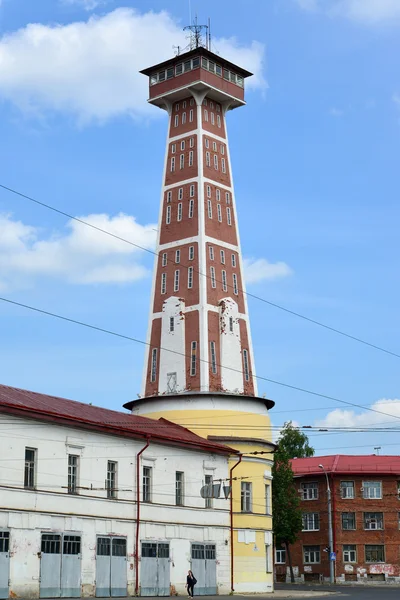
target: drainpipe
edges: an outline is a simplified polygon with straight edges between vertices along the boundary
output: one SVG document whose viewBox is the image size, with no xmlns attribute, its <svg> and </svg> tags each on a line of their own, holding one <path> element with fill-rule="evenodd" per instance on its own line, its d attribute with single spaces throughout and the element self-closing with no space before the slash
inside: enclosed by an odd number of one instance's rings
<svg viewBox="0 0 400 600">
<path fill-rule="evenodd" d="M 150 438 L 147 438 L 146 444 L 138 453 L 136 459 L 136 485 L 137 489 L 136 514 L 136 532 L 135 573 L 135 595 L 138 596 L 139 586 L 139 537 L 140 515 L 140 458 L 142 454 L 148 447 L 150 443 Z"/>
<path fill-rule="evenodd" d="M 230 543 L 231 565 L 231 592 L 234 592 L 234 551 L 233 528 L 233 487 L 232 482 L 233 484 L 233 479 L 232 474 L 234 469 L 241 463 L 242 459 L 242 455 L 239 455 L 239 459 L 237 463 L 233 465 L 233 466 L 230 470 L 230 485 L 231 489 L 230 500 Z"/>
<path fill-rule="evenodd" d="M 332 473 L 331 475 L 331 479 L 332 499 L 332 517 L 333 539 L 333 546 L 332 551 L 336 553 L 336 528 L 335 515 L 336 507 L 335 486 L 334 477 Z M 334 568 L 335 582 L 336 580 L 336 569 L 337 561 L 336 560 L 334 564 Z"/>
</svg>

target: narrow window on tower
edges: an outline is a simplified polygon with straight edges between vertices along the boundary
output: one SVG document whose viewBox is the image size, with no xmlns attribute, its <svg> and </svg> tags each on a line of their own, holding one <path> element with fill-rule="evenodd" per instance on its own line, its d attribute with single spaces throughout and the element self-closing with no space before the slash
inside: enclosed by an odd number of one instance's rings
<svg viewBox="0 0 400 600">
<path fill-rule="evenodd" d="M 178 193 L 178 200 L 182 200 L 183 198 L 183 188 L 179 188 Z"/>
<path fill-rule="evenodd" d="M 214 140 L 213 145 L 213 151 L 216 152 L 217 152 L 217 144 Z"/>
<path fill-rule="evenodd" d="M 238 293 L 237 278 L 237 277 L 236 273 L 234 273 L 233 276 L 233 290 L 235 295 L 239 294 Z"/>
<path fill-rule="evenodd" d="M 162 265 L 164 268 L 167 264 L 167 253 L 163 253 L 162 256 Z"/>
<path fill-rule="evenodd" d="M 243 356 L 244 372 L 245 380 L 248 381 L 249 381 L 250 378 L 249 373 L 249 368 L 248 353 L 247 349 L 243 349 Z"/>
<path fill-rule="evenodd" d="M 211 284 L 212 288 L 216 288 L 215 270 L 215 268 L 214 267 L 210 267 Z"/>
<path fill-rule="evenodd" d="M 219 114 L 217 116 L 217 125 L 220 129 L 221 127 L 221 118 Z"/>
<path fill-rule="evenodd" d="M 211 124 L 214 125 L 215 123 L 215 117 L 214 112 L 211 112 Z"/>
<path fill-rule="evenodd" d="M 233 253 L 231 257 L 232 263 L 232 267 L 236 267 L 236 255 L 234 254 Z"/>
<path fill-rule="evenodd" d="M 153 349 L 152 350 L 151 370 L 150 380 L 151 382 L 155 382 L 156 381 L 157 363 L 157 349 L 155 348 Z"/>
<path fill-rule="evenodd" d="M 166 209 L 166 224 L 170 224 L 171 220 L 171 207 L 169 204 Z"/>
<path fill-rule="evenodd" d="M 216 189 L 216 199 L 218 203 L 220 200 L 220 190 L 218 189 Z"/>
<path fill-rule="evenodd" d="M 206 106 L 207 106 L 208 102 L 207 103 L 207 98 L 205 98 L 203 102 L 203 105 Z M 204 60 L 207 61 L 207 59 L 203 59 L 204 62 Z M 205 67 L 206 69 L 207 67 L 207 63 Z M 204 63 L 203 66 L 204 68 Z"/>
<path fill-rule="evenodd" d="M 174 332 L 174 326 L 175 324 L 174 317 L 170 317 L 169 324 L 169 330 L 171 333 Z"/>
<path fill-rule="evenodd" d="M 171 165 L 170 169 L 172 173 L 173 172 L 175 171 L 175 157 L 172 157 L 171 160 Z"/>
<path fill-rule="evenodd" d="M 193 286 L 193 267 L 189 267 L 188 270 L 188 289 L 191 289 Z"/>
<path fill-rule="evenodd" d="M 216 153 L 214 156 L 214 167 L 217 171 L 218 169 L 218 157 Z"/>
<path fill-rule="evenodd" d="M 230 207 L 228 207 L 226 208 L 227 214 L 227 222 L 230 227 L 232 223 L 231 220 L 231 211 Z"/>
<path fill-rule="evenodd" d="M 213 342 L 210 342 L 210 349 L 211 361 L 211 365 L 212 373 L 215 374 L 217 373 L 216 354 L 215 346 L 215 342 L 211 341 Z"/>
<path fill-rule="evenodd" d="M 210 198 L 211 198 L 211 186 L 209 185 L 208 184 L 206 189 L 207 191 L 207 197 Z"/>
<path fill-rule="evenodd" d="M 180 169 L 183 169 L 184 167 L 184 154 L 181 154 L 180 157 Z"/>
<path fill-rule="evenodd" d="M 226 192 L 226 204 L 228 204 L 229 206 L 230 202 L 230 193 L 228 192 Z"/>
<path fill-rule="evenodd" d="M 185 109 L 187 105 L 187 101 L 185 99 L 182 104 L 182 108 Z"/>
<path fill-rule="evenodd" d="M 175 111 L 178 112 L 179 110 L 179 103 L 176 103 L 175 107 Z"/>
<path fill-rule="evenodd" d="M 225 153 L 225 147 L 222 143 L 220 146 L 220 151 L 221 155 L 224 155 Z"/>
<path fill-rule="evenodd" d="M 221 205 L 219 204 L 217 204 L 217 209 L 218 221 L 221 222 L 222 222 L 222 216 Z"/>
<path fill-rule="evenodd" d="M 177 220 L 180 221 L 182 220 L 182 202 L 180 202 L 178 203 Z"/>
<path fill-rule="evenodd" d="M 194 139 L 192 136 L 189 141 L 189 144 L 191 148 L 194 147 Z"/>
<path fill-rule="evenodd" d="M 208 200 L 208 216 L 211 220 L 212 218 L 212 205 L 211 200 Z"/>
<path fill-rule="evenodd" d="M 195 187 L 196 186 L 192 185 L 190 187 L 190 197 L 194 197 L 195 193 Z"/>
<path fill-rule="evenodd" d="M 197 346 L 197 342 L 195 341 L 193 341 L 191 345 L 191 373 L 190 371 L 191 376 L 195 376 L 196 374 L 196 364 Z"/>
<path fill-rule="evenodd" d="M 205 138 L 205 146 L 208 150 L 209 146 L 209 139 L 207 138 Z"/>
<path fill-rule="evenodd" d="M 213 72 L 214 72 L 215 67 L 214 63 L 211 63 L 210 61 L 209 66 L 209 70 Z M 214 105 L 213 101 L 210 101 L 210 108 L 213 109 L 214 109 Z"/>
<path fill-rule="evenodd" d="M 182 140 L 180 146 L 181 151 L 184 151 L 185 149 L 185 142 L 186 141 Z"/>
<path fill-rule="evenodd" d="M 182 124 L 185 124 L 186 122 L 186 112 L 183 112 L 182 115 Z"/>
<path fill-rule="evenodd" d="M 175 271 L 174 280 L 174 292 L 180 291 L 179 290 L 179 279 L 180 271 L 178 270 Z"/>
<path fill-rule="evenodd" d="M 208 122 L 208 112 L 205 108 L 204 110 L 204 121 L 207 122 Z"/>
<path fill-rule="evenodd" d="M 193 218 L 194 210 L 194 201 L 192 198 L 189 202 L 189 215 L 188 213 L 189 218 Z"/>
<path fill-rule="evenodd" d="M 190 106 L 193 106 L 194 103 L 194 99 L 192 97 L 190 100 Z"/>
<path fill-rule="evenodd" d="M 232 334 L 234 330 L 233 327 L 233 317 L 229 317 L 229 330 Z"/>
<path fill-rule="evenodd" d="M 210 153 L 211 152 L 206 152 L 206 166 L 209 167 L 211 166 Z"/>
<path fill-rule="evenodd" d="M 193 122 L 193 118 L 194 112 L 192 108 L 189 112 L 189 121 L 192 122 Z"/>
<path fill-rule="evenodd" d="M 225 264 L 225 252 L 224 250 L 220 250 L 220 252 L 221 264 Z"/>
<path fill-rule="evenodd" d="M 222 275 L 222 288 L 225 293 L 227 290 L 227 282 L 226 271 L 224 270 L 223 269 L 221 273 Z"/>
<path fill-rule="evenodd" d="M 170 203 L 172 200 L 172 191 L 168 191 L 167 194 L 167 203 Z"/>
<path fill-rule="evenodd" d="M 193 260 L 194 258 L 194 246 L 190 246 L 189 249 L 189 260 Z"/>
<path fill-rule="evenodd" d="M 209 246 L 209 257 L 212 262 L 214 259 L 214 250 L 212 246 Z"/>
<path fill-rule="evenodd" d="M 171 153 L 173 153 L 173 155 L 176 151 L 176 145 L 174 142 L 171 146 Z"/>
<path fill-rule="evenodd" d="M 166 273 L 162 273 L 161 280 L 161 294 L 165 294 L 166 292 Z"/>
<path fill-rule="evenodd" d="M 175 115 L 174 122 L 174 126 L 177 127 L 178 127 L 179 123 L 179 115 Z"/>
<path fill-rule="evenodd" d="M 225 158 L 221 158 L 221 167 L 222 173 L 226 173 L 226 163 Z"/>
<path fill-rule="evenodd" d="M 189 154 L 189 166 L 193 166 L 193 158 L 194 154 L 193 151 L 190 151 Z"/>
<path fill-rule="evenodd" d="M 180 263 L 180 250 L 178 250 L 180 249 L 176 250 L 175 257 L 175 263 L 178 264 Z"/>
</svg>

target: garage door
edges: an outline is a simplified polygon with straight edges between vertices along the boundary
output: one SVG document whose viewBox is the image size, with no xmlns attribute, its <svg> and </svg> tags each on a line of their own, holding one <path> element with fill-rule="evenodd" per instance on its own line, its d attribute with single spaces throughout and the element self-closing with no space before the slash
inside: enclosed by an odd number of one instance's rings
<svg viewBox="0 0 400 600">
<path fill-rule="evenodd" d="M 9 535 L 10 537 L 9 531 L 0 531 L 0 598 L 3 599 L 8 598 L 9 594 Z"/>
<path fill-rule="evenodd" d="M 164 542 L 158 542 L 151 543 L 142 541 L 140 582 L 141 586 L 141 596 L 170 596 L 170 572 L 169 549 L 169 544 Z"/>
<path fill-rule="evenodd" d="M 81 593 L 81 536 L 65 534 L 42 534 L 41 547 L 40 588 L 40 598 L 76 597 L 80 597 Z"/>
<path fill-rule="evenodd" d="M 123 597 L 127 596 L 127 538 L 108 536 L 97 537 L 96 564 L 96 597 Z"/>
<path fill-rule="evenodd" d="M 197 582 L 195 589 L 195 595 L 215 595 L 217 591 L 216 562 L 216 544 L 201 544 L 193 543 L 191 548 L 192 564 L 192 570 Z"/>
</svg>

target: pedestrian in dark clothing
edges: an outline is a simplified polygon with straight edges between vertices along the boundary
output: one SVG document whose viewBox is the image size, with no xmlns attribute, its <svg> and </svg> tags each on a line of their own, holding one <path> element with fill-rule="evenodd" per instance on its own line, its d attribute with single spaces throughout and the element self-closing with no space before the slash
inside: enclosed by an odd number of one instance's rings
<svg viewBox="0 0 400 600">
<path fill-rule="evenodd" d="M 194 589 L 194 587 L 197 582 L 197 581 L 193 574 L 191 570 L 188 571 L 188 572 L 186 585 L 188 593 L 188 598 L 193 597 Z"/>
</svg>

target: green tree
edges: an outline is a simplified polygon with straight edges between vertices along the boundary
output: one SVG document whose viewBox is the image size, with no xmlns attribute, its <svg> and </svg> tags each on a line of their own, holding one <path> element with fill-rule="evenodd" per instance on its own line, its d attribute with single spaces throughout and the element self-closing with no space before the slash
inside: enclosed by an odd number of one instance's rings
<svg viewBox="0 0 400 600">
<path fill-rule="evenodd" d="M 314 449 L 309 445 L 307 436 L 294 428 L 291 422 L 285 424 L 278 442 L 274 457 L 274 463 L 272 471 L 273 479 L 273 524 L 276 546 L 284 545 L 286 549 L 290 571 L 291 582 L 294 583 L 294 576 L 291 558 L 290 547 L 297 539 L 299 533 L 302 529 L 302 514 L 300 506 L 300 497 L 296 487 L 290 459 L 310 456 L 314 456 Z"/>
</svg>

